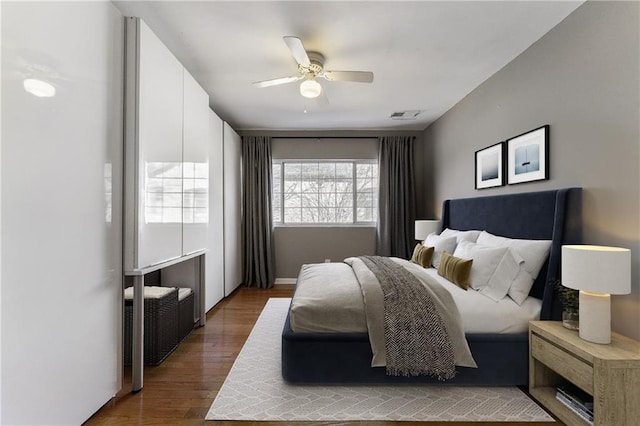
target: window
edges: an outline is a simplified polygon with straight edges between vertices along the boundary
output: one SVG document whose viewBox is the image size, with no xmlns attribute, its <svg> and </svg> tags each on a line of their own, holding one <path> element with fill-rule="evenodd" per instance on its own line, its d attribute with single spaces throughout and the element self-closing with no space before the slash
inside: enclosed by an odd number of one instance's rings
<svg viewBox="0 0 640 426">
<path fill-rule="evenodd" d="M 373 224 L 377 219 L 378 177 L 378 165 L 369 161 L 344 161 L 315 162 L 299 161 L 273 162 L 273 220 L 275 224 Z"/>
</svg>

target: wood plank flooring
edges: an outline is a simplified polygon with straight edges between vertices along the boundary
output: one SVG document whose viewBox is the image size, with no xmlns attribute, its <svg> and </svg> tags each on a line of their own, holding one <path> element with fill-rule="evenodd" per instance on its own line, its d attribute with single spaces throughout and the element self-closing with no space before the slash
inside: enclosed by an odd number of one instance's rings
<svg viewBox="0 0 640 426">
<path fill-rule="evenodd" d="M 239 422 L 205 421 L 204 418 L 269 297 L 292 297 L 293 286 L 277 286 L 268 290 L 241 288 L 218 304 L 208 313 L 205 327 L 195 329 L 161 365 L 156 367 L 145 367 L 144 378 L 144 387 L 139 393 L 130 393 L 131 380 L 129 367 L 125 370 L 123 390 L 111 401 L 103 407 L 87 421 L 85 425 L 200 425 L 265 426 L 288 424 L 281 422 Z M 288 422 L 292 425 L 375 425 L 379 426 L 394 425 L 437 424 L 431 423 L 397 422 Z M 447 426 L 480 426 L 494 424 L 488 423 L 448 422 Z M 494 423 L 499 426 L 522 426 L 523 423 Z M 534 423 L 538 425 L 560 424 L 561 423 Z"/>
</svg>

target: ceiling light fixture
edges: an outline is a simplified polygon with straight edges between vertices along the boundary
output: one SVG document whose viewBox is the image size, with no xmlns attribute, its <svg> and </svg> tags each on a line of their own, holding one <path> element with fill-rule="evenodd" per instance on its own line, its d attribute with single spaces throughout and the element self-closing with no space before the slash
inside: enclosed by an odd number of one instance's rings
<svg viewBox="0 0 640 426">
<path fill-rule="evenodd" d="M 28 78 L 23 81 L 23 86 L 26 91 L 38 97 L 51 97 L 55 96 L 56 90 L 54 86 L 47 82 L 38 79 L 34 79 Z"/>
<path fill-rule="evenodd" d="M 321 93 L 322 89 L 321 85 L 316 81 L 312 79 L 303 81 L 300 85 L 300 91 L 301 95 L 307 98 L 314 98 L 318 97 Z"/>
</svg>

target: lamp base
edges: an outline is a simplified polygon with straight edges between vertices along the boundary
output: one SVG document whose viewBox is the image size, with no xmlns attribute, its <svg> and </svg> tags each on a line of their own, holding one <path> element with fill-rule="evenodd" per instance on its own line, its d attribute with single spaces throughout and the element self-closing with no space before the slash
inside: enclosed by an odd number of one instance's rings
<svg viewBox="0 0 640 426">
<path fill-rule="evenodd" d="M 609 344 L 611 341 L 611 315 L 610 294 L 602 294 L 579 291 L 579 316 L 580 320 L 579 327 L 579 336 L 584 340 L 600 344 Z"/>
</svg>

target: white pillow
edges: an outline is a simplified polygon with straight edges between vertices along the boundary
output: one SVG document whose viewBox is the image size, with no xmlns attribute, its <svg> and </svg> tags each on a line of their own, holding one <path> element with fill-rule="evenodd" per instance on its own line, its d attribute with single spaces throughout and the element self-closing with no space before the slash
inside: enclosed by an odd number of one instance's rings
<svg viewBox="0 0 640 426">
<path fill-rule="evenodd" d="M 470 287 L 476 290 L 480 290 L 487 286 L 490 280 L 493 276 L 498 266 L 508 249 L 507 247 L 493 247 L 485 246 L 466 241 L 461 241 L 457 246 L 453 255 L 460 258 L 467 259 L 473 259 L 470 277 Z"/>
<path fill-rule="evenodd" d="M 520 271 L 520 265 L 525 261 L 510 249 L 507 249 L 499 263 L 493 275 L 489 280 L 487 286 L 481 289 L 480 293 L 497 302 L 502 299 L 507 295 L 511 288 L 515 279 L 518 275 Z M 521 270 L 525 273 L 527 271 Z"/>
<path fill-rule="evenodd" d="M 521 265 L 528 273 L 534 279 L 538 276 L 539 272 L 547 258 L 551 247 L 551 240 L 536 240 L 514 239 L 494 235 L 486 231 L 482 231 L 479 236 L 476 242 L 483 245 L 495 247 L 508 247 L 524 259 L 524 263 Z"/>
<path fill-rule="evenodd" d="M 534 282 L 534 280 L 528 272 L 522 267 L 520 269 L 516 277 L 513 281 L 509 289 L 508 294 L 518 305 L 521 305 L 527 298 Z"/>
<path fill-rule="evenodd" d="M 439 234 L 446 237 L 455 236 L 458 244 L 462 241 L 469 241 L 474 243 L 477 242 L 477 239 L 481 232 L 481 231 L 477 230 L 461 231 L 447 228 Z"/>
<path fill-rule="evenodd" d="M 434 247 L 434 253 L 432 259 L 432 264 L 434 268 L 438 268 L 442 252 L 445 251 L 451 254 L 454 252 L 456 245 L 456 238 L 452 236 L 453 237 L 443 237 L 438 235 L 434 233 L 430 233 L 427 237 L 423 243 L 424 246 L 429 247 Z"/>
</svg>

